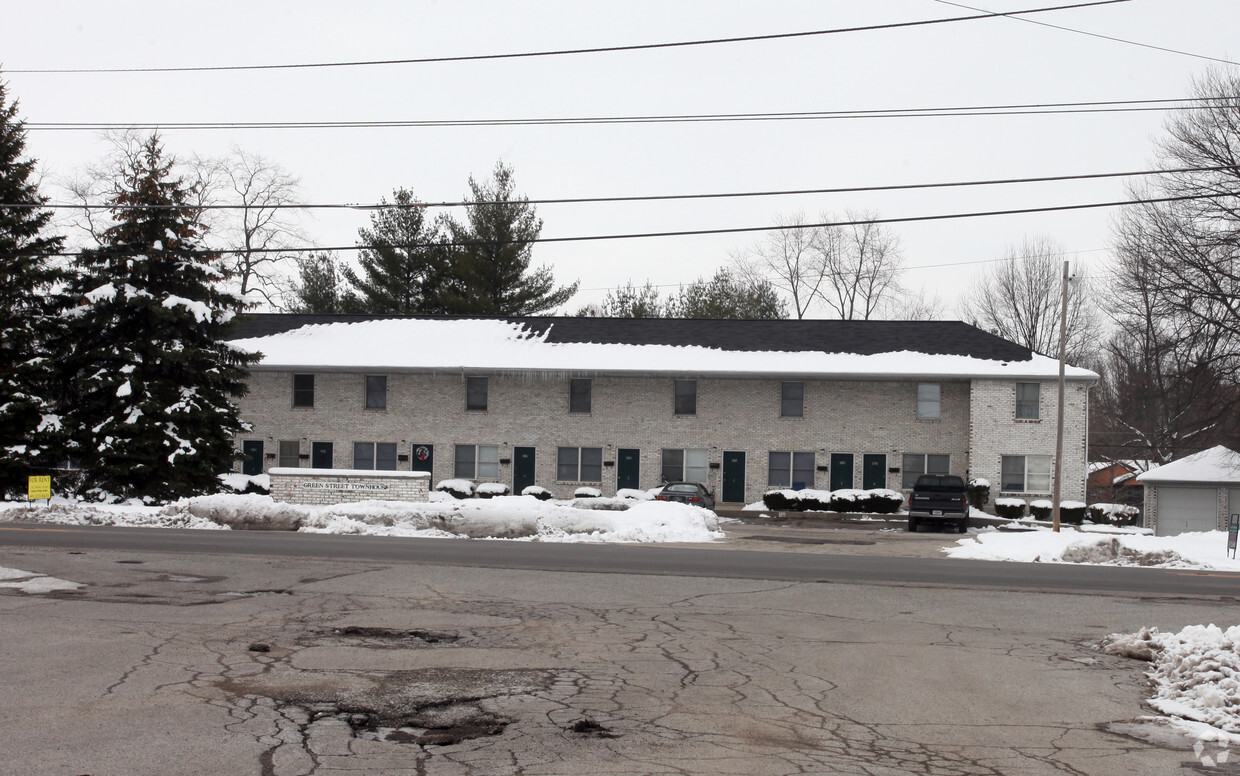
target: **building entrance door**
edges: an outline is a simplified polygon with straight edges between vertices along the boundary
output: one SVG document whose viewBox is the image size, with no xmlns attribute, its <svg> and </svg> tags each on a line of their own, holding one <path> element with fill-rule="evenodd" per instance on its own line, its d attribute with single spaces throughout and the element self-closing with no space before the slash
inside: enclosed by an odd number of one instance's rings
<svg viewBox="0 0 1240 776">
<path fill-rule="evenodd" d="M 864 454 L 863 459 L 863 489 L 868 489 L 886 488 L 886 454 Z"/>
<path fill-rule="evenodd" d="M 627 488 L 632 489 L 639 489 L 640 453 L 639 449 L 617 449 L 617 489 Z"/>
<path fill-rule="evenodd" d="M 262 474 L 263 468 L 263 459 L 264 445 L 262 440 L 244 440 L 242 444 L 242 452 L 244 457 L 242 463 L 242 473 L 248 476 L 253 476 Z"/>
<path fill-rule="evenodd" d="M 722 483 L 720 501 L 731 503 L 745 503 L 745 451 L 724 451 L 722 467 Z"/>
<path fill-rule="evenodd" d="M 332 469 L 333 445 L 331 442 L 313 442 L 311 455 L 312 461 L 312 468 L 321 469 Z"/>
<path fill-rule="evenodd" d="M 536 484 L 535 453 L 535 447 L 513 447 L 513 495 L 520 495 L 525 488 Z"/>
<path fill-rule="evenodd" d="M 850 453 L 832 453 L 830 459 L 830 490 L 850 489 L 854 487 L 854 455 Z"/>
</svg>

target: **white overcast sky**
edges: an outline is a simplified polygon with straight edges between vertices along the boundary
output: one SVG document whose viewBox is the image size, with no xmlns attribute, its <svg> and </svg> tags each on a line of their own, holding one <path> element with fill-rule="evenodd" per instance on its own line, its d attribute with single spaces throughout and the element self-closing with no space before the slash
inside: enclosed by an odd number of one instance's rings
<svg viewBox="0 0 1240 776">
<path fill-rule="evenodd" d="M 50 0 L 7 4 L 0 33 L 0 69 L 27 122 L 125 122 L 488 119 L 863 110 L 1179 98 L 1209 61 L 1006 18 L 897 29 L 671 49 L 472 62 L 227 72 L 40 74 L 20 70 L 274 64 L 438 57 L 638 44 L 808 31 L 967 15 L 973 12 L 932 0 L 689 1 L 465 0 L 238 2 L 184 3 Z M 531 198 L 616 196 L 847 187 L 1143 170 L 1151 164 L 1165 114 L 1154 111 L 1088 114 L 510 127 L 163 131 L 173 155 L 218 154 L 234 145 L 269 158 L 301 178 L 306 203 L 374 202 L 406 186 L 424 201 L 457 200 L 500 159 L 514 166 L 519 190 Z M 978 188 L 621 204 L 543 205 L 544 238 L 760 226 L 783 214 L 870 210 L 892 217 L 1122 200 L 1125 184 L 1112 180 Z M 957 291 L 1026 235 L 1046 235 L 1061 243 L 1088 275 L 1105 279 L 1111 209 L 895 225 L 906 255 L 905 284 L 954 300 Z M 550 264 L 561 282 L 580 280 L 582 290 L 567 312 L 630 280 L 672 286 L 709 274 L 758 235 L 720 235 L 537 245 L 534 263 Z M 1028 19 L 1214 58 L 1231 59 L 1240 12 L 1237 0 L 1134 0 L 1113 5 L 1032 15 Z M 109 149 L 97 133 L 31 130 L 27 144 L 51 187 Z M 307 224 L 315 245 L 352 245 L 369 217 L 361 211 L 319 213 Z M 1060 4 L 1046 0 L 971 0 L 979 9 L 1005 11 Z"/>
</svg>

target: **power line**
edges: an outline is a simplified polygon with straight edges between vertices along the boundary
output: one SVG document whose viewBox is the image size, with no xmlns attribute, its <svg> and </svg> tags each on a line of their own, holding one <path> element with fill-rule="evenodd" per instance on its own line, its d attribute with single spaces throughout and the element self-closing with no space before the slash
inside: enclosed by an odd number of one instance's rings
<svg viewBox="0 0 1240 776">
<path fill-rule="evenodd" d="M 6 72 L 27 74 L 142 73 L 250 71 L 316 68 L 421 64 L 497 60 L 679 48 L 710 45 L 789 39 L 923 26 L 994 18 L 1004 16 L 1042 13 L 1129 2 L 1131 0 L 1094 0 L 1094 1 L 1047 7 L 1040 7 L 1003 13 L 982 12 L 976 15 L 806 31 L 671 42 L 494 54 L 376 60 L 369 60 L 284 64 L 216 66 L 117 68 L 11 69 Z"/>
<path fill-rule="evenodd" d="M 431 247 L 469 247 L 487 245 L 587 242 L 650 238 L 739 234 L 807 229 L 952 220 L 972 218 L 1059 212 L 1207 199 L 1217 199 L 1236 195 L 1240 192 L 1225 192 L 1215 194 L 1133 199 L 1127 200 L 1079 204 L 915 216 L 878 218 L 791 225 L 778 225 L 595 235 L 560 237 L 538 237 L 526 240 L 492 241 L 448 241 L 433 243 L 358 244 L 347 246 L 313 246 L 246 249 L 246 253 L 255 254 L 333 252 L 372 250 L 379 248 L 413 249 Z M 215 253 L 238 253 L 240 249 L 208 248 L 198 252 Z M 84 251 L 71 251 L 46 255 L 53 256 L 81 256 Z"/>
<path fill-rule="evenodd" d="M 986 105 L 910 108 L 652 115 L 457 119 L 429 119 L 285 121 L 93 122 L 23 122 L 28 131 L 97 131 L 120 130 L 182 131 L 215 130 L 443 128 L 654 124 L 936 118 L 1147 112 L 1177 110 L 1208 110 L 1234 107 L 1235 97 L 1213 97 Z"/>
<path fill-rule="evenodd" d="M 1014 20 L 1096 38 L 1149 49 L 1230 65 L 1240 65 L 1240 63 L 1226 59 L 1130 40 L 1044 22 L 1038 20 L 1013 17 Z M 984 13 L 986 9 L 948 0 L 934 0 L 941 4 Z"/>
<path fill-rule="evenodd" d="M 807 189 L 627 196 L 527 199 L 521 201 L 533 205 L 583 204 L 786 196 L 894 191 L 1107 179 L 1196 172 L 1207 172 L 1237 169 L 1229 164 L 1220 166 L 1176 168 L 1134 171 L 925 183 Z M 167 205 L 87 203 L 0 203 L 0 207 L 33 209 L 122 210 L 264 210 L 293 209 L 297 210 L 342 209 L 363 211 L 482 206 L 507 204 L 499 201 L 442 201 L 438 202 L 417 202 L 407 205 L 397 203 L 359 204 L 340 203 L 320 204 L 301 204 L 285 203 L 260 206 L 240 204 Z"/>
</svg>

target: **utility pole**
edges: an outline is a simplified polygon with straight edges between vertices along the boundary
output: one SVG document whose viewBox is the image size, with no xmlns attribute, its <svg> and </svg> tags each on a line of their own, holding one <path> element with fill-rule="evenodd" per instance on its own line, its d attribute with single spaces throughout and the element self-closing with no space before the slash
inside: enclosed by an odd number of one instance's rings
<svg viewBox="0 0 1240 776">
<path fill-rule="evenodd" d="M 1060 532 L 1061 475 L 1064 427 L 1066 326 L 1067 310 L 1067 298 L 1069 274 L 1069 262 L 1065 260 L 1063 264 L 1061 300 L 1061 314 L 1059 332 L 1059 355 L 1056 450 L 1054 462 L 1052 503 L 1053 531 Z"/>
</svg>

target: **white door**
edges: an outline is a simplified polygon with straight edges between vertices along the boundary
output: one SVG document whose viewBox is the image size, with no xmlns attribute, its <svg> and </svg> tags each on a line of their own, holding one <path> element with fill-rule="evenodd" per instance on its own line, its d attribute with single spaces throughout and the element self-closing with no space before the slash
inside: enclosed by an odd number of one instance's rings
<svg viewBox="0 0 1240 776">
<path fill-rule="evenodd" d="M 1157 491 L 1157 536 L 1169 536 L 1192 532 L 1217 530 L 1217 489 L 1212 487 L 1159 487 Z"/>
</svg>

